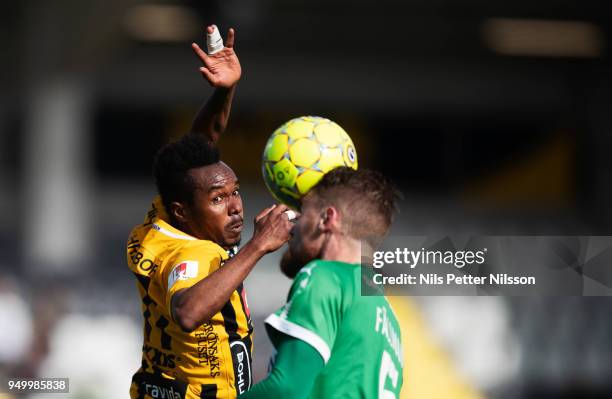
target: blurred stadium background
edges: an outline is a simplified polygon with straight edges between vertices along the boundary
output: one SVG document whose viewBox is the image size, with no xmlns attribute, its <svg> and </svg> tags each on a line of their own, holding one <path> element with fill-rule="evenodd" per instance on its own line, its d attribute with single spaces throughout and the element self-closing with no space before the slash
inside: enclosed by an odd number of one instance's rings
<svg viewBox="0 0 612 399">
<path fill-rule="evenodd" d="M 529 1 L 439 0 L 388 1 L 252 0 L 246 1 L 26 0 L 4 3 L 1 19 L 0 117 L 0 376 L 71 377 L 71 398 L 126 398 L 130 377 L 140 363 L 141 315 L 135 284 L 124 263 L 124 242 L 131 227 L 142 220 L 155 190 L 149 171 L 153 154 L 164 142 L 185 132 L 210 89 L 199 75 L 188 43 L 203 40 L 203 26 L 215 21 L 224 34 L 231 25 L 237 29 L 237 51 L 244 69 L 227 134 L 222 141 L 222 155 L 242 179 L 247 220 L 271 201 L 260 176 L 260 153 L 269 134 L 284 121 L 302 114 L 325 115 L 342 125 L 354 139 L 362 166 L 377 168 L 396 179 L 405 195 L 393 234 L 464 233 L 495 234 L 575 234 L 608 235 L 612 232 L 612 111 L 612 71 L 609 52 L 612 16 L 604 1 L 552 0 Z M 612 301 L 607 297 L 514 298 L 498 297 L 397 297 L 392 299 L 404 321 L 403 338 L 408 353 L 403 398 L 584 398 L 612 396 Z M 276 256 L 267 256 L 246 281 L 256 325 L 255 378 L 262 378 L 271 349 L 262 325 L 263 318 L 282 303 L 290 283 L 278 272 Z"/>
</svg>

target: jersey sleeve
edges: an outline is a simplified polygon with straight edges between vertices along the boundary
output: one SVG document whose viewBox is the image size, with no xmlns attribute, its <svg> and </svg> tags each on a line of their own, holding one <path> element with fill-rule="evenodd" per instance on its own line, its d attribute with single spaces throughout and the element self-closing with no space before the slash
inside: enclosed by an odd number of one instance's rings
<svg viewBox="0 0 612 399">
<path fill-rule="evenodd" d="M 179 250 L 172 258 L 168 265 L 161 274 L 161 285 L 165 288 L 167 309 L 171 310 L 171 300 L 174 294 L 179 291 L 193 286 L 219 268 L 224 259 L 219 251 L 206 245 L 200 245 Z"/>
<path fill-rule="evenodd" d="M 279 340 L 274 365 L 268 376 L 244 394 L 240 395 L 238 399 L 256 399 L 283 398 L 304 399 L 308 397 L 317 376 L 323 368 L 324 364 L 317 351 L 305 342 L 285 335 Z"/>
<path fill-rule="evenodd" d="M 326 364 L 329 359 L 342 316 L 342 286 L 337 275 L 323 268 L 317 267 L 316 263 L 311 263 L 303 268 L 296 277 L 289 294 L 288 301 L 283 307 L 266 319 L 267 328 L 272 330 L 270 336 L 274 336 L 276 331 L 301 340 L 312 346 L 320 355 Z"/>
</svg>

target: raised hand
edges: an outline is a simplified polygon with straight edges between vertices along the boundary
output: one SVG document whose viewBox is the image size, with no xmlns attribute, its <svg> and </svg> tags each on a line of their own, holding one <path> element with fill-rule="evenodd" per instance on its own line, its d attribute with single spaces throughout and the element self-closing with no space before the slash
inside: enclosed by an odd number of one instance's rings
<svg viewBox="0 0 612 399">
<path fill-rule="evenodd" d="M 192 43 L 192 48 L 197 56 L 201 61 L 203 66 L 198 69 L 211 86 L 218 88 L 231 88 L 238 82 L 241 76 L 241 66 L 238 58 L 234 50 L 235 30 L 230 27 L 224 49 L 210 55 L 203 51 L 197 43 Z M 213 25 L 209 25 L 206 30 L 209 35 L 213 33 L 216 27 Z"/>
<path fill-rule="evenodd" d="M 290 209 L 285 205 L 282 204 L 273 206 L 262 211 L 255 219 L 255 229 L 253 239 L 258 242 L 262 249 L 266 252 L 271 252 L 277 249 L 290 239 L 291 235 L 291 231 L 294 225 L 290 220 L 286 211 Z"/>
</svg>

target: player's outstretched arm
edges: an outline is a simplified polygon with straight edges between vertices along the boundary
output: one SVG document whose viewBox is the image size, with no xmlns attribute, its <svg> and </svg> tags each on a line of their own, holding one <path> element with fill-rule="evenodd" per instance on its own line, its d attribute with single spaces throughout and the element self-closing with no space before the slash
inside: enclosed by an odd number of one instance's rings
<svg viewBox="0 0 612 399">
<path fill-rule="evenodd" d="M 238 58 L 234 50 L 235 33 L 234 29 L 229 29 L 226 41 L 224 45 L 215 25 L 207 26 L 208 54 L 196 43 L 192 43 L 192 49 L 203 65 L 198 69 L 206 81 L 215 89 L 212 95 L 199 111 L 194 120 L 191 131 L 195 133 L 207 135 L 213 142 L 217 141 L 227 126 L 236 86 L 241 76 L 241 66 Z"/>
<path fill-rule="evenodd" d="M 255 231 L 253 236 L 233 258 L 226 262 L 224 266 L 218 269 L 191 287 L 176 292 L 171 299 L 171 309 L 173 318 L 183 330 L 188 332 L 192 331 L 211 319 L 225 304 L 229 299 L 232 293 L 240 285 L 260 259 L 266 254 L 276 250 L 289 240 L 291 230 L 293 226 L 285 212 L 288 208 L 284 205 L 276 205 L 261 212 L 255 219 Z"/>
<path fill-rule="evenodd" d="M 281 334 L 276 345 L 277 350 L 274 365 L 268 376 L 244 394 L 240 395 L 238 399 L 256 399 L 279 398 L 304 399 L 310 396 L 314 381 L 325 365 L 319 353 L 307 343 L 295 338 Z"/>
</svg>

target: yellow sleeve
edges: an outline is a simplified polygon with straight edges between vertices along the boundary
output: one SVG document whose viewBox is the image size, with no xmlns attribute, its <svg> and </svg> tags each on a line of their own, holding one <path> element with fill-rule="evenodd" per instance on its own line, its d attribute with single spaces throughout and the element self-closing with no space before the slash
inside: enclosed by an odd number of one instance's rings
<svg viewBox="0 0 612 399">
<path fill-rule="evenodd" d="M 219 268 L 224 258 L 218 249 L 206 243 L 199 243 L 198 245 L 180 249 L 168 262 L 161 275 L 162 280 L 161 283 L 166 292 L 166 305 L 171 315 L 171 300 L 173 295 L 180 290 L 188 288 L 194 285 L 206 277 Z"/>
</svg>

